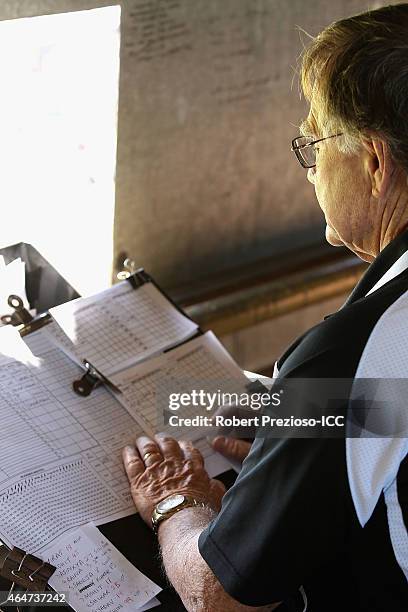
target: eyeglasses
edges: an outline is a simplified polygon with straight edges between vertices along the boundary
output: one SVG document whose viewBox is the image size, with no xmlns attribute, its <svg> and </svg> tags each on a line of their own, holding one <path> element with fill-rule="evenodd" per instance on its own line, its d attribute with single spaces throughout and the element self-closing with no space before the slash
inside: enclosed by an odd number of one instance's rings
<svg viewBox="0 0 408 612">
<path fill-rule="evenodd" d="M 292 144 L 291 149 L 295 154 L 298 160 L 303 168 L 311 168 L 316 166 L 316 154 L 315 145 L 320 142 L 329 139 L 342 135 L 342 133 L 338 133 L 330 136 L 314 140 L 310 137 L 304 136 L 300 136 L 292 140 Z"/>
</svg>

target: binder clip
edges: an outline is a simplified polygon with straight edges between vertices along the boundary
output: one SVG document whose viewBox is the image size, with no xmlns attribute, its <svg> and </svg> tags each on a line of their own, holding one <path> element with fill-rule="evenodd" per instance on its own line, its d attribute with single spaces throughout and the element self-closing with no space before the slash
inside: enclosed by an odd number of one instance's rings
<svg viewBox="0 0 408 612">
<path fill-rule="evenodd" d="M 25 325 L 29 324 L 33 319 L 33 316 L 25 308 L 22 299 L 17 295 L 13 294 L 8 297 L 7 303 L 10 307 L 14 309 L 13 313 L 9 315 L 5 315 L 1 316 L 1 321 L 5 324 L 10 324 L 14 326 L 17 326 L 22 324 Z"/>
<path fill-rule="evenodd" d="M 25 324 L 19 331 L 20 335 L 23 337 L 43 327 L 47 324 L 51 322 L 52 318 L 49 313 L 43 313 L 35 317 L 30 322 Z"/>
<path fill-rule="evenodd" d="M 123 262 L 123 270 L 119 271 L 117 274 L 117 279 L 121 281 L 121 280 L 125 280 L 129 278 L 130 276 L 134 274 L 137 269 L 135 261 L 127 257 L 126 257 Z"/>
<path fill-rule="evenodd" d="M 136 289 L 142 286 L 148 282 L 152 282 L 152 279 L 149 274 L 147 274 L 143 268 L 137 268 L 135 261 L 129 258 L 126 258 L 123 263 L 123 270 L 117 273 L 117 279 L 121 281 L 126 280 L 130 283 L 133 288 Z M 162 290 L 159 288 L 160 292 Z"/>
<path fill-rule="evenodd" d="M 73 388 L 76 393 L 81 396 L 85 397 L 89 396 L 94 388 L 102 383 L 101 376 L 97 370 L 88 362 L 84 360 L 84 365 L 87 371 L 80 379 L 73 382 Z"/>
<path fill-rule="evenodd" d="M 12 583 L 6 600 L 0 603 L 0 605 L 7 604 L 7 599 L 13 592 L 16 585 L 26 590 L 39 592 L 43 592 L 47 589 L 49 579 L 55 571 L 56 567 L 33 555 L 27 553 L 20 548 L 14 547 L 10 550 L 3 546 L 0 549 L 0 576 L 8 580 Z"/>
<path fill-rule="evenodd" d="M 80 379 L 73 382 L 73 388 L 76 393 L 81 396 L 86 397 L 90 395 L 94 388 L 101 384 L 104 384 L 111 388 L 114 392 L 120 393 L 120 390 L 109 380 L 95 368 L 88 361 L 84 360 L 84 365 L 87 371 Z"/>
</svg>

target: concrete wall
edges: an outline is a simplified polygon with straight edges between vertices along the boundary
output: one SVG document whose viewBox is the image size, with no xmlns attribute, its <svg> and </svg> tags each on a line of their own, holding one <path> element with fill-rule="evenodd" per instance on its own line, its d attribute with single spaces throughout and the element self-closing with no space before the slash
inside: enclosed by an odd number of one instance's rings
<svg viewBox="0 0 408 612">
<path fill-rule="evenodd" d="M 299 98 L 294 70 L 301 46 L 297 25 L 314 34 L 331 21 L 354 12 L 386 3 L 363 0 L 310 0 L 306 3 L 302 0 L 126 0 L 120 2 L 98 0 L 1 0 L 0 20 L 120 4 L 122 8 L 122 28 L 118 158 L 116 191 L 115 254 L 125 253 L 156 276 L 166 286 L 178 285 L 273 254 L 322 239 L 322 218 L 304 171 L 295 162 L 289 149 L 291 140 L 298 132 L 297 126 L 306 112 L 305 103 Z"/>
<path fill-rule="evenodd" d="M 116 253 L 124 252 L 148 269 L 166 286 L 174 286 L 302 245 L 322 240 L 323 225 L 312 187 L 290 152 L 290 140 L 299 133 L 297 127 L 307 110 L 298 93 L 294 69 L 302 45 L 297 25 L 314 34 L 331 21 L 382 3 L 359 0 L 308 0 L 135 0 L 123 4 L 122 59 L 115 239 Z"/>
</svg>

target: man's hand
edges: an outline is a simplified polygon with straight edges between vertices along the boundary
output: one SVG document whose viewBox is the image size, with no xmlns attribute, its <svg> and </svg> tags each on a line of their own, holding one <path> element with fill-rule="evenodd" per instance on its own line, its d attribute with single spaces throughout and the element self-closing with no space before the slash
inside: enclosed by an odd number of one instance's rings
<svg viewBox="0 0 408 612">
<path fill-rule="evenodd" d="M 172 438 L 156 436 L 154 440 L 147 437 L 141 437 L 136 440 L 136 446 L 128 446 L 123 451 L 123 458 L 135 504 L 145 522 L 151 527 L 151 515 L 156 504 L 169 495 L 179 493 L 191 496 L 205 502 L 215 510 L 219 510 L 225 490 L 224 484 L 216 480 L 210 479 L 204 468 L 204 460 L 199 451 L 189 442 L 178 442 Z M 163 522 L 159 532 L 159 541 L 164 565 L 169 578 L 189 612 L 205 612 L 219 610 L 226 612 L 250 612 L 272 610 L 279 604 L 258 608 L 242 605 L 227 594 L 199 552 L 198 539 L 200 534 L 213 518 L 213 513 L 206 508 L 190 507 Z"/>
<path fill-rule="evenodd" d="M 230 437 L 218 436 L 211 441 L 212 448 L 234 463 L 241 464 L 249 453 L 252 443 L 236 438 Z"/>
<path fill-rule="evenodd" d="M 157 503 L 172 494 L 184 494 L 206 503 L 215 511 L 219 511 L 225 488 L 221 482 L 210 478 L 204 467 L 204 460 L 200 452 L 189 442 L 179 442 L 172 438 L 168 437 L 157 436 L 153 439 L 143 436 L 136 439 L 136 446 L 126 446 L 123 451 L 123 459 L 125 468 L 130 484 L 132 496 L 137 509 L 146 523 L 151 527 L 151 519 L 153 510 Z"/>
</svg>

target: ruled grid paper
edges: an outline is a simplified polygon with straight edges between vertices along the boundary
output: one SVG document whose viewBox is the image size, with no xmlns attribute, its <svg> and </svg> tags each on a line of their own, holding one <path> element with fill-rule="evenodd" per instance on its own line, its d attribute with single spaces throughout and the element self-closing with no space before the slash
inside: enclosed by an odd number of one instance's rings
<svg viewBox="0 0 408 612">
<path fill-rule="evenodd" d="M 111 380 L 114 374 L 180 343 L 190 338 L 196 333 L 198 326 L 178 311 L 151 282 L 135 289 L 128 282 L 124 281 L 94 296 L 87 298 L 80 298 L 49 310 L 53 317 L 72 343 L 75 354 L 82 360 L 87 360 L 98 370 Z M 66 342 L 61 348 L 69 349 L 71 344 Z M 62 343 L 61 335 L 57 340 Z"/>
<path fill-rule="evenodd" d="M 123 406 L 105 387 L 97 387 L 89 397 L 81 397 L 72 391 L 72 383 L 83 371 L 50 342 L 44 329 L 27 336 L 24 343 L 16 330 L 9 326 L 0 330 L 0 347 L 7 350 L 0 354 L 0 413 L 2 421 L 2 436 L 0 440 L 0 537 L 5 543 L 35 552 L 62 534 L 90 521 L 102 524 L 135 512 L 121 458 L 121 448 L 142 434 L 157 431 L 158 422 L 154 422 L 146 388 L 139 395 L 135 393 L 139 377 L 157 367 L 157 359 L 139 365 L 143 372 L 129 370 L 127 383 L 131 383 L 133 396 L 145 412 L 142 420 L 133 400 Z M 206 334 L 158 358 L 167 365 L 165 382 L 196 374 L 206 360 L 208 368 L 205 376 L 222 375 L 246 379 L 212 334 Z M 214 476 L 232 467 L 225 459 L 213 451 L 204 437 L 193 442 L 204 456 L 207 471 Z"/>
<path fill-rule="evenodd" d="M 117 398 L 146 431 L 156 432 L 163 431 L 163 410 L 169 407 L 169 394 L 176 392 L 190 392 L 194 389 L 202 389 L 210 393 L 219 390 L 226 392 L 245 392 L 248 380 L 211 331 L 165 354 L 128 369 L 117 376 L 115 382 L 121 391 Z M 198 414 L 200 409 L 194 408 L 191 414 Z M 184 432 L 174 432 L 179 438 Z M 170 432 L 174 428 L 166 428 Z M 201 415 L 206 411 L 201 409 Z"/>
<path fill-rule="evenodd" d="M 13 359 L 12 350 L 8 351 L 8 355 L 0 354 L 0 412 L 2 423 L 2 434 L 0 441 L 0 534 L 5 542 L 33 551 L 67 530 L 92 520 L 100 524 L 135 512 L 121 458 L 121 448 L 142 433 L 140 426 L 104 387 L 96 388 L 91 396 L 83 398 L 72 391 L 72 382 L 82 371 L 49 342 L 40 331 L 25 338 L 30 348 L 41 360 L 34 357 L 27 362 L 27 347 L 15 329 L 14 343 L 19 357 L 24 353 L 24 362 Z M 0 331 L 0 346 L 3 346 L 3 327 Z"/>
<path fill-rule="evenodd" d="M 169 412 L 169 395 L 176 391 L 189 393 L 194 389 L 202 389 L 207 392 L 242 393 L 247 391 L 248 379 L 223 347 L 212 332 L 208 332 L 169 352 L 128 369 L 115 377 L 115 383 L 122 392 L 116 396 L 144 430 L 150 433 L 159 432 L 165 433 L 177 439 L 192 440 L 204 457 L 207 470 L 212 477 L 231 468 L 231 464 L 218 454 L 213 451 L 206 438 L 210 433 L 207 428 L 194 427 L 194 428 L 173 427 L 164 423 L 163 410 Z M 204 408 L 191 407 L 191 417 L 199 414 L 206 415 Z M 186 410 L 182 412 L 186 417 Z"/>
</svg>

